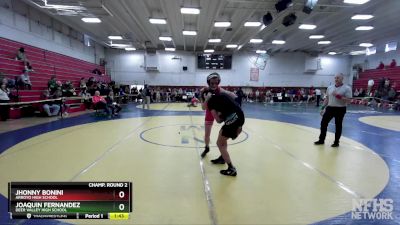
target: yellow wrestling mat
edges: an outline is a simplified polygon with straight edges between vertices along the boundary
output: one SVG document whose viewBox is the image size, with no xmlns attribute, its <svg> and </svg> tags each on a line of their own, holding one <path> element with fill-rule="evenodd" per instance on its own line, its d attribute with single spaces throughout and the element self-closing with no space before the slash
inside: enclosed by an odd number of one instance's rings
<svg viewBox="0 0 400 225">
<path fill-rule="evenodd" d="M 226 167 L 213 165 L 208 161 L 220 155 L 216 147 L 211 147 L 211 153 L 202 161 L 198 155 L 202 150 L 202 130 L 203 116 L 166 116 L 112 120 L 81 125 L 58 130 L 40 135 L 20 143 L 0 154 L 0 193 L 7 197 L 7 183 L 13 181 L 133 181 L 133 211 L 128 221 L 80 220 L 64 220 L 74 224 L 245 224 L 308 224 L 337 216 L 352 210 L 352 199 L 373 198 L 382 191 L 389 179 L 389 171 L 385 162 L 376 154 L 366 146 L 342 136 L 340 148 L 336 149 L 329 146 L 314 146 L 313 142 L 319 134 L 319 130 L 303 126 L 266 120 L 246 119 L 243 133 L 229 147 L 232 159 L 238 170 L 238 177 L 226 177 L 219 174 L 219 170 Z M 215 125 L 212 132 L 212 143 L 215 143 L 220 125 Z M 329 132 L 326 143 L 333 142 L 334 135 Z"/>
<path fill-rule="evenodd" d="M 368 116 L 364 117 L 358 118 L 360 119 L 358 120 L 369 125 L 382 128 L 391 130 L 396 131 L 400 131 L 400 116 Z"/>
<path fill-rule="evenodd" d="M 201 107 L 201 103 L 199 103 L 197 107 L 190 107 L 186 106 L 190 103 L 153 103 L 151 104 L 150 105 L 150 110 L 156 110 L 175 111 L 203 111 Z M 138 105 L 137 108 L 143 109 L 143 107 L 142 105 Z M 144 109 L 147 110 L 147 108 Z"/>
</svg>

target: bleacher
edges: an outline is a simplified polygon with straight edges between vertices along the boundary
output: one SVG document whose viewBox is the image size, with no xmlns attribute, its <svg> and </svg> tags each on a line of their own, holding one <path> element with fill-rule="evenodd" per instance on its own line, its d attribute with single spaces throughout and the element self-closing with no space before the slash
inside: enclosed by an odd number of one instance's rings
<svg viewBox="0 0 400 225">
<path fill-rule="evenodd" d="M 362 88 L 367 91 L 368 85 L 368 80 L 373 79 L 375 84 L 374 85 L 374 90 L 378 84 L 379 80 L 384 77 L 389 79 L 392 86 L 395 82 L 397 84 L 395 88 L 396 88 L 396 92 L 400 90 L 400 67 L 394 67 L 396 68 L 378 69 L 367 70 L 365 71 L 360 73 L 359 75 L 359 79 L 353 81 L 353 90 Z"/>
<path fill-rule="evenodd" d="M 0 70 L 4 75 L 10 79 L 14 79 L 22 74 L 22 70 L 24 69 L 24 62 L 15 60 L 16 53 L 20 47 L 25 47 L 25 53 L 32 66 L 34 71 L 30 73 L 30 79 L 32 83 L 32 90 L 19 90 L 18 93 L 20 102 L 40 100 L 40 97 L 43 91 L 47 89 L 47 84 L 51 77 L 55 76 L 57 81 L 61 81 L 63 83 L 68 80 L 71 81 L 76 89 L 76 93 L 79 94 L 79 82 L 82 77 L 87 80 L 90 77 L 94 77 L 99 81 L 110 82 L 110 76 L 101 76 L 93 74 L 92 70 L 97 68 L 105 75 L 105 70 L 104 66 L 100 66 L 92 63 L 53 52 L 28 45 L 3 38 L 0 38 Z M 70 106 L 68 110 L 69 113 L 85 110 L 84 104 L 82 104 L 80 100 L 67 100 L 66 104 Z M 16 107 L 10 111 L 10 118 L 18 118 L 20 108 Z"/>
</svg>

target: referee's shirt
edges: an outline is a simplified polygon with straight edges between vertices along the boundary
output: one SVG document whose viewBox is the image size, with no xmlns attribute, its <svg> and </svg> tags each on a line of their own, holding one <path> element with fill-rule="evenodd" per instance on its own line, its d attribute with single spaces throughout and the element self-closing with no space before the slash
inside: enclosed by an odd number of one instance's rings
<svg viewBox="0 0 400 225">
<path fill-rule="evenodd" d="M 337 87 L 334 85 L 329 86 L 327 90 L 328 98 L 328 106 L 335 107 L 346 107 L 347 105 L 347 104 L 346 100 L 336 98 L 337 93 L 338 94 L 344 97 L 348 98 L 352 98 L 352 93 L 351 88 L 347 85 L 344 84 L 338 87 Z"/>
</svg>

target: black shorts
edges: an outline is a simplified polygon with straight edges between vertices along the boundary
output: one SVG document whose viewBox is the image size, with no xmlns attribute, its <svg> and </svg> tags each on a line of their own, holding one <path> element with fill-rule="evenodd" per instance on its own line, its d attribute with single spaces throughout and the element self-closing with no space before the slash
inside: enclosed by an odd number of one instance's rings
<svg viewBox="0 0 400 225">
<path fill-rule="evenodd" d="M 221 129 L 222 131 L 222 136 L 229 138 L 232 138 L 232 140 L 236 139 L 238 135 L 238 128 L 243 126 L 243 125 L 245 121 L 244 115 L 242 111 L 238 111 L 230 115 Z"/>
</svg>

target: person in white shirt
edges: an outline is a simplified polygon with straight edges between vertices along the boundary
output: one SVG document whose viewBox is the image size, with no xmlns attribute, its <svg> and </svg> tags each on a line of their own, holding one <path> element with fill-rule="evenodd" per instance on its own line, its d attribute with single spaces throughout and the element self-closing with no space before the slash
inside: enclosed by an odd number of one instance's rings
<svg viewBox="0 0 400 225">
<path fill-rule="evenodd" d="M 326 92 L 326 97 L 322 106 L 320 114 L 322 115 L 319 140 L 313 143 L 316 145 L 320 145 L 324 144 L 325 139 L 328 125 L 332 118 L 335 118 L 335 127 L 336 129 L 335 134 L 335 138 L 334 142 L 331 147 L 339 147 L 339 140 L 341 136 L 342 130 L 342 124 L 346 111 L 346 106 L 350 101 L 352 97 L 352 93 L 351 88 L 347 85 L 343 84 L 343 74 L 339 74 L 335 75 L 335 85 L 329 86 Z"/>
<path fill-rule="evenodd" d="M 321 96 L 321 90 L 318 88 L 315 89 L 316 101 L 316 106 L 319 107 Z"/>
<path fill-rule="evenodd" d="M 31 86 L 32 86 L 29 76 L 29 72 L 28 71 L 24 69 L 22 72 L 24 73 L 22 74 L 21 74 L 19 79 L 20 85 L 21 86 L 24 88 L 26 87 L 30 90 L 31 90 Z"/>
<path fill-rule="evenodd" d="M 0 103 L 8 103 L 10 100 L 9 96 L 10 92 L 8 88 L 7 88 L 5 83 L 2 83 L 0 87 Z M 0 105 L 0 116 L 1 120 L 5 121 L 6 120 L 9 118 L 9 105 Z"/>
</svg>

